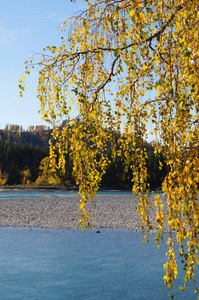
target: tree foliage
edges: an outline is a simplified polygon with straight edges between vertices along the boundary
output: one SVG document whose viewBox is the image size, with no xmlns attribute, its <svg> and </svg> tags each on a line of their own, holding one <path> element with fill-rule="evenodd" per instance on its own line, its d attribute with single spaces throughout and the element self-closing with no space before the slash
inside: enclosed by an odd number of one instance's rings
<svg viewBox="0 0 199 300">
<path fill-rule="evenodd" d="M 30 169 L 25 169 L 27 170 L 23 170 L 21 173 L 22 177 L 23 177 L 22 180 L 24 187 L 26 184 L 30 184 L 31 183 L 30 178 L 31 178 L 31 174 Z"/>
<path fill-rule="evenodd" d="M 36 184 L 39 185 L 61 185 L 61 179 L 59 178 L 56 179 L 53 175 L 51 169 L 51 164 L 50 157 L 45 157 L 41 162 L 39 169 L 40 173 L 36 181 Z"/>
<path fill-rule="evenodd" d="M 7 174 L 3 173 L 2 172 L 0 169 L 0 186 L 2 186 L 6 185 L 7 181 L 8 181 L 8 177 Z"/>
<path fill-rule="evenodd" d="M 0 129 L 0 142 L 6 142 L 11 143 L 24 144 L 36 146 L 37 145 L 41 147 L 48 147 L 48 143 L 51 136 L 52 129 L 46 127 L 42 125 L 30 126 L 29 126 L 27 130 L 23 129 L 23 127 L 19 125 L 15 124 L 6 124 L 5 128 L 4 129 Z"/>
<path fill-rule="evenodd" d="M 41 160 L 49 154 L 49 148 L 42 148 L 38 146 L 29 146 L 21 144 L 11 143 L 6 142 L 6 143 L 1 142 L 0 145 L 0 185 L 9 184 L 7 185 L 22 184 L 20 183 L 26 184 L 29 182 L 35 182 L 38 176 L 39 171 L 39 167 Z"/>
<path fill-rule="evenodd" d="M 197 256 L 199 241 L 199 206 L 197 198 L 197 190 L 199 183 L 199 140 L 199 15 L 199 1 L 159 0 L 134 0 L 97 0 L 92 3 L 86 1 L 89 8 L 63 23 L 61 30 L 70 25 L 69 32 L 60 47 L 47 47 L 39 62 L 38 96 L 41 103 L 41 113 L 45 121 L 55 124 L 62 118 L 67 121 L 61 132 L 55 128 L 53 134 L 55 142 L 50 144 L 50 156 L 54 168 L 64 169 L 64 153 L 69 153 L 73 160 L 73 173 L 79 186 L 80 199 L 80 209 L 82 213 L 81 225 L 90 220 L 85 207 L 88 200 L 92 201 L 98 189 L 102 177 L 109 163 L 107 143 L 111 144 L 112 156 L 124 155 L 126 166 L 130 165 L 132 170 L 132 192 L 139 195 L 138 211 L 142 214 L 143 229 L 153 230 L 149 215 L 151 205 L 145 192 L 147 188 L 147 154 L 144 145 L 149 123 L 156 138 L 156 153 L 164 157 L 168 172 L 162 186 L 167 198 L 166 210 L 171 231 L 177 234 L 168 240 L 169 250 L 167 256 L 165 283 L 171 288 L 177 275 L 177 268 L 173 246 L 177 242 L 180 246 L 180 253 L 184 258 L 185 278 L 185 288 L 188 281 L 194 281 L 194 267 L 199 262 Z M 154 204 L 157 208 L 156 220 L 161 231 L 165 218 L 160 198 L 155 195 Z M 116 147 L 114 131 L 122 131 L 122 136 L 119 140 L 119 148 Z M 26 74 L 30 73 L 30 66 L 34 67 L 33 58 L 26 65 Z M 25 89 L 23 77 L 20 81 L 21 92 Z M 188 247 L 186 252 L 182 246 L 186 239 Z M 56 148 L 59 154 L 57 161 Z"/>
</svg>

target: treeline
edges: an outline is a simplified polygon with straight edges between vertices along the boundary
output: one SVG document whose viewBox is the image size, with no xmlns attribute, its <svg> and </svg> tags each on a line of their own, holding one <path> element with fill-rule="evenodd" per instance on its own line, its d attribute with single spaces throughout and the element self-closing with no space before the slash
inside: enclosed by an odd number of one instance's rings
<svg viewBox="0 0 199 300">
<path fill-rule="evenodd" d="M 21 126 L 15 125 L 9 125 L 4 129 L 0 131 L 0 185 L 15 185 L 22 184 L 53 185 L 70 183 L 74 185 L 75 181 L 72 173 L 73 165 L 68 154 L 66 154 L 66 166 L 65 175 L 57 174 L 56 179 L 51 173 L 48 144 L 51 134 L 51 129 L 43 126 L 29 126 L 28 130 L 25 131 Z M 132 172 L 129 166 L 125 164 L 124 157 L 118 156 L 112 159 L 110 154 L 110 163 L 105 174 L 102 179 L 102 186 L 126 187 L 131 186 Z M 166 174 L 166 166 L 164 162 L 164 158 L 159 154 L 155 154 L 152 145 L 146 142 L 145 145 L 148 155 L 147 165 L 148 169 L 148 182 L 153 189 L 161 186 Z M 161 162 L 163 166 L 161 170 L 159 167 Z M 115 138 L 117 140 L 119 136 Z"/>
<path fill-rule="evenodd" d="M 39 171 L 39 167 L 41 162 L 45 157 L 49 155 L 49 151 L 48 147 L 44 147 L 28 145 L 23 144 L 11 143 L 5 142 L 7 143 L 0 143 L 0 185 L 13 185 L 18 184 L 35 182 L 38 177 Z"/>
<path fill-rule="evenodd" d="M 52 131 L 49 127 L 41 125 L 37 126 L 29 126 L 27 130 L 23 129 L 23 127 L 19 125 L 13 124 L 7 124 L 4 129 L 0 129 L 0 142 L 23 144 L 35 146 L 46 147 L 48 146 L 48 143 L 51 136 Z"/>
</svg>

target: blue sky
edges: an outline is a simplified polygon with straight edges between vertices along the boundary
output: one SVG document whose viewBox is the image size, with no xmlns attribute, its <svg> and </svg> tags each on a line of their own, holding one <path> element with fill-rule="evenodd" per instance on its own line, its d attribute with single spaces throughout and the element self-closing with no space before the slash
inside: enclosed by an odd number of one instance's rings
<svg viewBox="0 0 199 300">
<path fill-rule="evenodd" d="M 36 125 L 45 124 L 38 113 L 39 107 L 39 102 L 36 96 L 37 80 L 37 71 L 34 71 L 30 77 L 26 81 L 27 89 L 22 99 L 19 95 L 18 82 L 18 78 L 21 77 L 24 71 L 24 63 L 30 56 L 34 52 L 41 53 L 44 47 L 51 45 L 60 45 L 61 41 L 60 37 L 65 34 L 56 28 L 64 21 L 76 12 L 83 9 L 85 6 L 84 2 L 80 0 L 76 0 L 76 3 L 70 2 L 70 0 L 36 0 L 32 1 L 28 0 L 8 0 L 1 2 L 0 19 L 0 107 L 0 128 L 4 128 L 6 124 L 16 124 L 21 125 L 26 128 L 30 125 Z"/>
</svg>

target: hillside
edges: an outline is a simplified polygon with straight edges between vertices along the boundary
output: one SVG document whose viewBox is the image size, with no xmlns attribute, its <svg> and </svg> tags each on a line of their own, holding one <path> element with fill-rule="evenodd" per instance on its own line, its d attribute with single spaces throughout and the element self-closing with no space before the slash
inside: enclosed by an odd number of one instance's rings
<svg viewBox="0 0 199 300">
<path fill-rule="evenodd" d="M 29 126 L 27 130 L 23 129 L 23 127 L 19 125 L 8 124 L 4 129 L 0 129 L 0 143 L 9 143 L 24 144 L 33 146 L 48 147 L 48 143 L 51 136 L 52 129 L 48 128 L 44 126 Z"/>
</svg>

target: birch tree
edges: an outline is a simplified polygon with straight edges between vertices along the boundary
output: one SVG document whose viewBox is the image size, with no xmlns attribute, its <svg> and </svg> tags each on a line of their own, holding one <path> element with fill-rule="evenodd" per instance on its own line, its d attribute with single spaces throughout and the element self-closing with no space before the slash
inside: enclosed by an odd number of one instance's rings
<svg viewBox="0 0 199 300">
<path fill-rule="evenodd" d="M 187 282 L 192 281 L 195 285 L 194 268 L 198 264 L 199 230 L 199 204 L 197 198 L 199 182 L 199 19 L 199 1 L 163 0 L 96 0 L 92 2 L 86 1 L 87 9 L 70 18 L 62 24 L 63 37 L 60 47 L 48 46 L 37 62 L 31 58 L 26 64 L 26 75 L 36 63 L 39 67 L 38 88 L 38 95 L 41 105 L 41 113 L 44 120 L 54 125 L 66 119 L 62 131 L 56 126 L 53 133 L 54 141 L 50 143 L 51 168 L 64 170 L 65 163 L 64 154 L 69 153 L 73 163 L 73 174 L 79 187 L 81 219 L 80 225 L 84 227 L 91 220 L 86 210 L 86 203 L 93 200 L 99 187 L 101 179 L 109 162 L 106 145 L 111 145 L 113 157 L 120 154 L 124 155 L 127 165 L 131 166 L 133 176 L 132 185 L 133 194 L 139 196 L 138 211 L 141 215 L 142 227 L 147 232 L 153 231 L 153 226 L 150 222 L 150 209 L 152 205 L 157 208 L 156 219 L 159 230 L 156 238 L 158 245 L 162 237 L 162 229 L 165 218 L 162 201 L 156 194 L 153 203 L 149 203 L 147 193 L 147 172 L 146 165 L 147 155 L 144 145 L 150 127 L 155 137 L 155 148 L 157 153 L 163 155 L 167 165 L 168 173 L 161 188 L 167 196 L 166 213 L 171 231 L 176 233 L 168 239 L 169 249 L 167 255 L 168 260 L 165 265 L 166 274 L 163 279 L 170 289 L 177 276 L 177 266 L 173 244 L 178 243 L 180 254 L 183 258 L 186 274 L 184 278 L 185 284 L 181 289 L 186 289 Z M 123 132 L 116 148 L 115 135 L 116 131 Z M 19 80 L 21 93 L 25 90 L 24 77 Z M 182 246 L 187 242 L 187 250 Z"/>
</svg>

